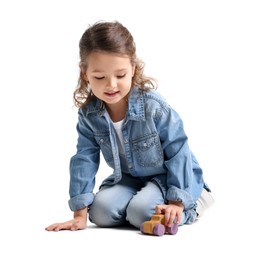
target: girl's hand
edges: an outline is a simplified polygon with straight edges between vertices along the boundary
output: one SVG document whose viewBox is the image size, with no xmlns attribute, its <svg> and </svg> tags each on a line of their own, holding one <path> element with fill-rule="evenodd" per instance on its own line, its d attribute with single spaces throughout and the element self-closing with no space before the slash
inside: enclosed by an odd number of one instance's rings
<svg viewBox="0 0 260 260">
<path fill-rule="evenodd" d="M 168 206 L 164 204 L 156 206 L 156 214 L 164 214 L 165 216 L 165 226 L 171 227 L 173 223 L 179 224 L 180 222 L 181 224 L 182 214 L 184 207 L 182 203 L 180 202 L 169 202 Z"/>
<path fill-rule="evenodd" d="M 45 230 L 50 231 L 70 230 L 73 231 L 85 229 L 87 225 L 87 217 L 88 209 L 86 208 L 82 208 L 84 209 L 80 209 L 74 212 L 74 219 L 61 223 L 55 223 L 45 228 Z"/>
<path fill-rule="evenodd" d="M 61 223 L 55 223 L 45 228 L 45 230 L 50 231 L 70 230 L 73 231 L 85 229 L 87 225 L 86 220 L 86 218 L 78 216 L 71 220 Z"/>
</svg>

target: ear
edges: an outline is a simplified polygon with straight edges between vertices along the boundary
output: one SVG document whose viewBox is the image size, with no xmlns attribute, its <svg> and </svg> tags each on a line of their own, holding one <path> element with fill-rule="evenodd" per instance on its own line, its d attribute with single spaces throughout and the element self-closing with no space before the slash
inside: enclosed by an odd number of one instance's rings
<svg viewBox="0 0 260 260">
<path fill-rule="evenodd" d="M 89 82 L 88 78 L 86 74 L 82 74 L 84 78 L 84 79 L 88 84 Z"/>
<path fill-rule="evenodd" d="M 82 66 L 80 66 L 80 72 L 81 76 L 84 80 L 88 82 L 88 78 L 87 77 L 85 68 Z"/>
</svg>

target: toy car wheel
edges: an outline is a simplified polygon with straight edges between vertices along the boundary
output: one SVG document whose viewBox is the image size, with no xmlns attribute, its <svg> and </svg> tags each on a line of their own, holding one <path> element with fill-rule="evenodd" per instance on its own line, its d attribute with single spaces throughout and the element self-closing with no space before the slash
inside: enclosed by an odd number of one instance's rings
<svg viewBox="0 0 260 260">
<path fill-rule="evenodd" d="M 145 233 L 144 230 L 144 223 L 142 223 L 140 227 L 140 231 L 143 233 Z"/>
<path fill-rule="evenodd" d="M 171 227 L 167 227 L 166 231 L 168 234 L 175 235 L 178 231 L 178 225 L 177 224 L 173 224 Z"/>
<path fill-rule="evenodd" d="M 164 225 L 160 224 L 156 224 L 154 225 L 153 234 L 157 236 L 161 236 L 165 234 L 165 229 Z"/>
</svg>

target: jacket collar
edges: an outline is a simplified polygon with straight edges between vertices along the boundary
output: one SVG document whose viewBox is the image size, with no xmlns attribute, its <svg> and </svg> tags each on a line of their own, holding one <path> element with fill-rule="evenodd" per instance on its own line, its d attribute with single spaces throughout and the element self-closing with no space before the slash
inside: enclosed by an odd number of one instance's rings
<svg viewBox="0 0 260 260">
<path fill-rule="evenodd" d="M 144 100 L 143 91 L 137 87 L 133 87 L 129 94 L 128 99 L 128 109 L 126 117 L 131 120 L 145 120 L 144 104 Z M 103 116 L 106 110 L 104 104 L 100 99 L 96 98 L 83 109 L 85 115 L 87 116 L 90 114 L 95 113 L 100 116 Z"/>
<path fill-rule="evenodd" d="M 143 92 L 140 88 L 136 87 L 134 87 L 131 91 L 128 98 L 128 113 L 129 119 L 136 120 L 141 120 L 141 121 L 145 120 L 144 103 L 144 97 Z"/>
</svg>

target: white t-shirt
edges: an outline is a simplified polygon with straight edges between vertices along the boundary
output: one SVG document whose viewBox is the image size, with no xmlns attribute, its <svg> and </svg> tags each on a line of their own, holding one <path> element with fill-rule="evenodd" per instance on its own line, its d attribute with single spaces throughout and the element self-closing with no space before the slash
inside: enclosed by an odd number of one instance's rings
<svg viewBox="0 0 260 260">
<path fill-rule="evenodd" d="M 121 167 L 122 172 L 127 173 L 129 173 L 129 169 L 128 168 L 126 159 L 124 143 L 122 133 L 122 126 L 124 122 L 124 119 L 118 122 L 112 122 L 113 125 L 116 133 L 116 137 L 119 150 L 119 154 Z"/>
<path fill-rule="evenodd" d="M 115 130 L 116 132 L 117 141 L 119 149 L 119 153 L 122 155 L 125 155 L 124 143 L 123 140 L 122 131 L 122 127 L 124 120 L 123 118 L 123 120 L 116 122 L 112 122 Z"/>
</svg>

